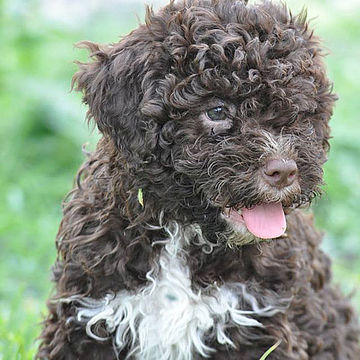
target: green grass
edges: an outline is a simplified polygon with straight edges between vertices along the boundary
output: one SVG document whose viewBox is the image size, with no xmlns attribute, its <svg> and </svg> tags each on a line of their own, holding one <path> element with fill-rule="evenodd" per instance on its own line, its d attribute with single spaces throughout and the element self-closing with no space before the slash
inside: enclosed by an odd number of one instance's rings
<svg viewBox="0 0 360 360">
<path fill-rule="evenodd" d="M 55 258 L 54 240 L 61 215 L 61 200 L 71 187 L 74 174 L 82 161 L 81 144 L 90 141 L 89 148 L 93 148 L 97 135 L 89 130 L 83 121 L 86 109 L 81 104 L 79 94 L 69 93 L 71 77 L 77 67 L 71 62 L 75 59 L 85 60 L 87 54 L 72 47 L 74 43 L 83 39 L 106 42 L 117 41 L 118 37 L 137 25 L 133 9 L 97 12 L 97 17 L 91 17 L 79 26 L 70 27 L 51 22 L 42 17 L 37 1 L 0 0 L 0 49 L 2 56 L 0 68 L 0 105 L 2 120 L 0 124 L 0 159 L 1 163 L 0 182 L 0 360 L 23 359 L 33 359 L 35 349 L 34 340 L 39 332 L 38 322 L 45 311 L 45 301 L 51 289 L 49 269 Z M 318 226 L 327 231 L 324 247 L 334 260 L 335 280 L 341 283 L 345 292 L 349 293 L 360 284 L 360 243 L 359 239 L 360 229 L 360 160 L 360 129 L 358 117 L 359 110 L 360 74 L 358 70 L 360 25 L 358 21 L 360 8 L 350 11 L 340 10 L 334 2 L 308 1 L 310 16 L 319 15 L 313 23 L 333 53 L 327 60 L 330 75 L 340 96 L 332 122 L 333 133 L 332 150 L 326 169 L 327 195 L 315 205 Z M 356 306 L 360 311 L 360 295 L 355 295 Z M 299 9 L 299 5 L 292 0 L 293 5 Z M 138 9 L 141 19 L 143 11 Z"/>
<path fill-rule="evenodd" d="M 271 353 L 276 350 L 276 348 L 280 345 L 281 341 L 282 340 L 278 340 L 275 344 L 268 349 L 261 357 L 259 360 L 266 360 Z"/>
</svg>

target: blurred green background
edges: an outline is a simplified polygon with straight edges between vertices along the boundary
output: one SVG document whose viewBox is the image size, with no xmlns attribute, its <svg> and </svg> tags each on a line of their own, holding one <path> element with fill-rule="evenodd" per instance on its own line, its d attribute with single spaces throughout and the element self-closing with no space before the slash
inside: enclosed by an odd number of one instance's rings
<svg viewBox="0 0 360 360">
<path fill-rule="evenodd" d="M 39 332 L 38 322 L 45 311 L 45 301 L 51 289 L 50 268 L 55 258 L 54 240 L 61 217 L 61 201 L 72 185 L 72 180 L 83 159 L 81 145 L 88 141 L 88 149 L 92 149 L 98 135 L 86 126 L 84 120 L 86 109 L 81 103 L 79 94 L 69 92 L 71 78 L 76 69 L 73 59 L 86 60 L 87 53 L 74 49 L 73 44 L 84 39 L 100 42 L 114 42 L 135 27 L 144 14 L 143 1 L 59 0 L 0 0 L 0 159 L 1 163 L 0 184 L 0 359 L 33 359 L 36 346 L 33 341 Z M 314 204 L 318 227 L 327 231 L 323 247 L 333 257 L 335 280 L 348 294 L 360 286 L 360 124 L 359 120 L 360 106 L 359 96 L 360 92 L 360 2 L 356 0 L 290 0 L 289 5 L 295 14 L 305 5 L 317 34 L 322 37 L 330 53 L 327 59 L 329 74 L 340 97 L 331 123 L 333 131 L 332 150 L 326 168 L 326 195 Z M 149 1 L 156 8 L 165 4 L 165 0 Z M 360 313 L 360 295 L 355 293 L 354 301 Z"/>
</svg>

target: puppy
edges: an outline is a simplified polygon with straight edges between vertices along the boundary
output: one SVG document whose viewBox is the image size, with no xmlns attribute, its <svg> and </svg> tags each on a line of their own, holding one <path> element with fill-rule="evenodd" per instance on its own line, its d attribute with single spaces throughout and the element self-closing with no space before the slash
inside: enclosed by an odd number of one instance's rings
<svg viewBox="0 0 360 360">
<path fill-rule="evenodd" d="M 323 167 L 329 147 L 329 121 L 336 98 L 325 72 L 320 41 L 307 26 L 305 12 L 293 17 L 284 5 L 265 1 L 252 4 L 239 0 L 179 0 L 154 13 L 148 9 L 145 23 L 115 44 L 105 45 L 83 42 L 93 60 L 81 64 L 72 82 L 89 107 L 88 118 L 95 122 L 102 135 L 95 151 L 89 155 L 77 176 L 76 184 L 66 201 L 57 240 L 58 257 L 52 272 L 57 290 L 48 303 L 49 314 L 44 323 L 37 359 L 132 359 L 141 360 L 240 359 L 249 360 L 258 359 L 276 343 L 269 358 L 287 360 L 328 359 L 359 359 L 357 320 L 349 303 L 331 283 L 330 261 L 319 247 L 321 236 L 313 227 L 312 217 L 301 210 L 321 192 Z"/>
</svg>

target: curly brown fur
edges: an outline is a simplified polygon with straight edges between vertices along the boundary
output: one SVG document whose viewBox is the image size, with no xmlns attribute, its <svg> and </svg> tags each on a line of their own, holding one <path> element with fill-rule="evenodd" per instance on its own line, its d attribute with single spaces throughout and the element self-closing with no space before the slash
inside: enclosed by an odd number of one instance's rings
<svg viewBox="0 0 360 360">
<path fill-rule="evenodd" d="M 155 14 L 148 9 L 145 23 L 117 43 L 105 46 L 83 41 L 80 45 L 90 50 L 92 62 L 81 63 L 72 83 L 84 94 L 84 101 L 89 107 L 88 118 L 94 120 L 103 136 L 78 173 L 76 185 L 67 198 L 57 240 L 58 257 L 53 270 L 56 292 L 48 302 L 49 314 L 45 321 L 37 359 L 111 359 L 140 358 L 129 354 L 131 340 L 125 347 L 117 348 L 107 323 L 99 321 L 93 330 L 101 341 L 89 336 L 78 316 L 79 299 L 101 300 L 108 294 L 122 293 L 135 294 L 149 285 L 149 274 L 157 268 L 169 235 L 166 231 L 167 224 L 176 223 L 184 229 L 195 224 L 199 227 L 182 246 L 182 256 L 190 272 L 191 290 L 205 293 L 209 287 L 230 284 L 244 284 L 259 306 L 278 305 L 280 310 L 268 317 L 255 316 L 264 327 L 226 325 L 224 329 L 234 346 L 222 344 L 209 334 L 205 344 L 215 350 L 207 354 L 213 359 L 257 359 L 280 338 L 282 343 L 271 355 L 271 359 L 358 359 L 358 323 L 349 302 L 331 285 L 330 261 L 319 248 L 321 235 L 314 229 L 311 218 L 295 208 L 308 203 L 321 191 L 323 168 L 329 146 L 329 120 L 335 98 L 325 73 L 319 40 L 308 27 L 305 13 L 292 17 L 285 6 L 266 1 L 253 5 L 243 1 L 221 0 L 187 0 L 173 2 Z M 287 232 L 277 240 L 263 242 L 230 229 L 221 214 L 225 209 L 247 207 L 270 202 L 281 202 L 287 214 Z M 294 184 L 283 189 L 274 188 L 264 183 L 260 174 L 269 159 L 278 158 L 292 159 L 297 164 L 298 176 Z M 204 118 L 207 111 L 218 106 L 226 108 L 226 118 L 218 123 Z M 204 358 L 194 347 L 187 358 L 197 359 Z M 143 203 L 139 199 L 139 190 L 143 195 Z M 241 303 L 247 310 L 250 303 Z"/>
</svg>

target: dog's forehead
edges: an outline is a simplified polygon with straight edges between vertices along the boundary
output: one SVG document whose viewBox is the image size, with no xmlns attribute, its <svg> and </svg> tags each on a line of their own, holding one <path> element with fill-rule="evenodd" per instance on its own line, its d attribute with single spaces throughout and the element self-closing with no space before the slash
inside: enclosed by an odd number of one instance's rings
<svg viewBox="0 0 360 360">
<path fill-rule="evenodd" d="M 223 97 L 254 102 L 251 95 L 261 93 L 264 101 L 264 91 L 270 94 L 266 102 L 273 103 L 272 94 L 280 99 L 286 96 L 296 103 L 298 111 L 314 110 L 317 106 L 313 100 L 324 76 L 318 40 L 308 28 L 304 14 L 293 17 L 284 4 L 275 4 L 266 1 L 255 4 L 248 4 L 244 1 L 218 0 L 220 1 L 192 0 L 172 3 L 147 20 L 147 26 L 159 40 L 159 18 L 162 22 L 161 29 L 163 36 L 160 47 L 167 56 L 167 77 L 171 74 L 174 78 L 172 91 L 176 90 L 177 97 L 171 100 L 171 108 L 181 108 L 184 103 L 187 107 L 198 106 L 199 94 Z M 182 94 L 187 98 L 184 102 Z"/>
<path fill-rule="evenodd" d="M 288 57 L 293 51 L 306 48 L 311 53 L 313 44 L 310 40 L 312 33 L 307 33 L 307 26 L 305 18 L 302 14 L 296 17 L 292 17 L 285 6 L 271 3 L 266 1 L 255 5 L 249 5 L 242 1 L 222 0 L 218 1 L 191 1 L 181 2 L 182 6 L 170 5 L 159 12 L 161 17 L 166 19 L 166 32 L 163 45 L 177 61 L 191 60 L 195 70 L 202 70 L 213 65 L 228 65 L 232 61 L 231 65 L 236 70 L 244 60 L 260 62 L 261 58 L 268 57 L 271 51 L 271 59 Z M 207 57 L 207 64 L 200 62 L 203 57 Z M 155 16 L 154 23 L 159 19 Z"/>
</svg>

